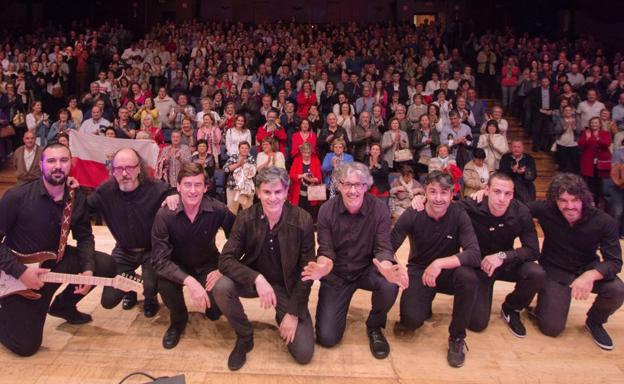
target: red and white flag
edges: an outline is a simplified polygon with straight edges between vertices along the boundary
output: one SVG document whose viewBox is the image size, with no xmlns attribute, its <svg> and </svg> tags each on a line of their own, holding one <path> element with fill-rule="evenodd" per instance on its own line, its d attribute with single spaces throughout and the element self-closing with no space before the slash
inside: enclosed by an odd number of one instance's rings
<svg viewBox="0 0 624 384">
<path fill-rule="evenodd" d="M 157 162 L 159 151 L 158 145 L 153 140 L 142 140 L 110 138 L 103 136 L 83 133 L 74 130 L 70 130 L 70 148 L 72 155 L 72 168 L 71 175 L 77 179 L 81 186 L 90 187 L 95 188 L 110 177 L 110 172 L 107 167 L 107 163 L 115 152 L 123 148 L 132 148 L 137 151 L 144 161 L 148 174 L 153 175 Z"/>
</svg>

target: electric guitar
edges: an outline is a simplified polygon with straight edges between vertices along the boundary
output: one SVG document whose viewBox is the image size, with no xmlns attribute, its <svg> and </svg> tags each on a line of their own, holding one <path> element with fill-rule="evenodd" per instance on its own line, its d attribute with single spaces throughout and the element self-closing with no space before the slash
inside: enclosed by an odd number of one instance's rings
<svg viewBox="0 0 624 384">
<path fill-rule="evenodd" d="M 80 285 L 94 285 L 111 286 L 124 292 L 133 291 L 138 293 L 142 292 L 143 287 L 141 279 L 135 277 L 120 275 L 113 278 L 80 275 L 51 272 L 39 274 L 39 278 L 46 283 L 64 283 Z M 20 295 L 28 299 L 35 300 L 39 299 L 42 295 L 35 291 L 27 288 L 21 281 L 7 274 L 3 271 L 0 271 L 0 299 L 15 294 Z"/>
<path fill-rule="evenodd" d="M 124 292 L 133 291 L 138 293 L 142 292 L 142 281 L 139 277 L 126 275 L 119 275 L 113 278 L 80 275 L 51 272 L 39 274 L 39 278 L 46 283 L 64 283 L 80 285 L 84 285 L 111 286 Z M 18 279 L 0 270 L 0 299 L 15 294 L 20 295 L 28 299 L 35 300 L 40 298 L 41 294 L 33 290 L 29 289 Z M 56 259 L 56 254 L 49 252 L 38 252 L 30 254 L 24 254 L 11 250 L 22 264 L 38 264 L 48 260 L 52 260 Z"/>
</svg>

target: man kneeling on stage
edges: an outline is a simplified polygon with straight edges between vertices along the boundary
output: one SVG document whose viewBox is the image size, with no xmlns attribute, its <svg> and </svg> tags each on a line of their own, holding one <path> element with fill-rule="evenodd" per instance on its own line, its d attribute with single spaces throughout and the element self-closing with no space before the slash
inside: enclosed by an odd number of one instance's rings
<svg viewBox="0 0 624 384">
<path fill-rule="evenodd" d="M 183 285 L 188 288 L 194 303 L 204 309 L 207 317 L 214 321 L 222 315 L 215 302 L 211 292 L 215 283 L 221 275 L 217 269 L 219 253 L 215 243 L 215 237 L 220 226 L 228 236 L 235 217 L 224 204 L 206 195 L 207 188 L 205 171 L 200 165 L 192 163 L 184 165 L 178 175 L 177 188 L 181 200 L 174 211 L 166 207 L 161 208 L 156 215 L 152 232 L 152 250 L 154 269 L 159 276 L 158 289 L 165 305 L 169 308 L 171 323 L 163 338 L 163 347 L 167 349 L 175 348 L 188 322 L 188 313 L 183 294 Z"/>
<path fill-rule="evenodd" d="M 308 302 L 312 281 L 302 282 L 299 275 L 308 262 L 314 259 L 314 239 L 312 218 L 305 210 L 285 203 L 289 185 L 289 175 L 285 170 L 275 167 L 270 167 L 259 172 L 256 178 L 257 192 L 260 203 L 238 213 L 230 238 L 223 249 L 219 262 L 219 269 L 223 275 L 214 286 L 214 298 L 236 332 L 237 338 L 236 344 L 228 359 L 228 369 L 238 370 L 245 364 L 247 352 L 253 349 L 253 330 L 240 301 L 240 297 L 259 297 L 262 308 L 275 307 L 280 336 L 287 344 L 288 350 L 298 363 L 305 364 L 311 360 L 314 352 L 314 335 L 311 318 L 308 309 Z"/>
</svg>

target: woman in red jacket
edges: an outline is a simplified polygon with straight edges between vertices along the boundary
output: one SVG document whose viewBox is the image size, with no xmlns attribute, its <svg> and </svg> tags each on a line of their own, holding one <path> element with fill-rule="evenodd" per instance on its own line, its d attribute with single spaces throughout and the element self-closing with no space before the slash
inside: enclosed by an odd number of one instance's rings
<svg viewBox="0 0 624 384">
<path fill-rule="evenodd" d="M 317 100 L 315 92 L 313 92 L 310 82 L 307 81 L 302 84 L 302 90 L 298 93 L 296 98 L 297 106 L 297 110 L 296 112 L 299 118 L 304 119 L 308 117 L 308 111 L 311 105 L 317 105 Z"/>
<path fill-rule="evenodd" d="M 291 158 L 294 159 L 300 155 L 300 146 L 305 143 L 309 143 L 311 147 L 312 155 L 316 155 L 317 135 L 313 132 L 310 131 L 310 122 L 306 119 L 302 119 L 299 126 L 299 130 L 293 134 L 292 139 Z"/>
<path fill-rule="evenodd" d="M 581 152 L 580 161 L 580 172 L 594 196 L 594 201 L 598 204 L 599 200 L 602 196 L 602 186 L 603 180 L 610 178 L 611 162 L 611 153 L 609 149 L 611 142 L 611 138 L 610 133 L 601 129 L 601 122 L 599 117 L 594 117 L 589 120 L 589 126 L 579 138 L 578 145 Z"/>
<path fill-rule="evenodd" d="M 288 197 L 288 201 L 293 205 L 298 206 L 304 209 L 312 215 L 314 222 L 316 222 L 316 218 L 320 201 L 308 201 L 307 190 L 309 185 L 317 185 L 322 183 L 322 178 L 321 165 L 319 160 L 316 156 L 312 154 L 312 149 L 309 143 L 304 143 L 299 147 L 300 156 L 297 156 L 294 160 L 289 173 L 291 181 Z"/>
</svg>

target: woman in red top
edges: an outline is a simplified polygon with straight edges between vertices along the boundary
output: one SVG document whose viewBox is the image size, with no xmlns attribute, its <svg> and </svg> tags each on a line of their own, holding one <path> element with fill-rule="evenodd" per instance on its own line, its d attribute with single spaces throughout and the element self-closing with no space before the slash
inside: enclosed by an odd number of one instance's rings
<svg viewBox="0 0 624 384">
<path fill-rule="evenodd" d="M 294 160 L 289 173 L 291 181 L 288 197 L 288 201 L 294 206 L 298 206 L 304 209 L 312 215 L 314 222 L 316 222 L 316 218 L 320 201 L 309 201 L 307 196 L 308 186 L 321 184 L 322 180 L 321 164 L 317 157 L 312 155 L 312 149 L 309 143 L 303 143 L 299 149 L 301 155 L 296 157 Z"/>
<path fill-rule="evenodd" d="M 303 119 L 299 126 L 299 131 L 293 134 L 292 139 L 291 158 L 295 159 L 300 156 L 300 146 L 305 143 L 309 143 L 311 147 L 312 155 L 316 157 L 317 135 L 313 132 L 310 131 L 310 124 L 307 119 Z"/>
<path fill-rule="evenodd" d="M 508 57 L 506 65 L 502 69 L 501 75 L 502 75 L 501 83 L 502 97 L 503 108 L 506 110 L 513 106 L 515 97 L 515 91 L 517 87 L 518 83 L 518 78 L 520 71 L 518 67 L 515 63 L 515 59 L 512 57 Z"/>
<path fill-rule="evenodd" d="M 589 126 L 581 135 L 578 141 L 579 150 L 581 151 L 580 160 L 580 172 L 594 196 L 594 200 L 597 205 L 601 196 L 602 198 L 602 180 L 610 178 L 611 164 L 611 153 L 609 149 L 611 144 L 611 134 L 601 129 L 600 117 L 593 117 L 589 122 Z"/>
<path fill-rule="evenodd" d="M 311 83 L 307 81 L 302 84 L 302 89 L 297 95 L 296 102 L 297 100 L 297 114 L 299 118 L 304 119 L 308 117 L 308 111 L 311 105 L 317 105 L 317 101 L 316 94 L 312 90 Z"/>
</svg>

